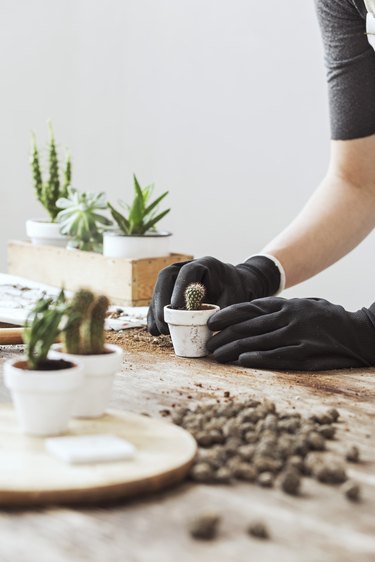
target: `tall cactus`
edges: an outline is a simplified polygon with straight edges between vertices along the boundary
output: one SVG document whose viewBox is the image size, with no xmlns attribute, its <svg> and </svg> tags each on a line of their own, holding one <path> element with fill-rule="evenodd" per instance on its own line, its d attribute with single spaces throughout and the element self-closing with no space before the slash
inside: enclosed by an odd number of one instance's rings
<svg viewBox="0 0 375 562">
<path fill-rule="evenodd" d="M 204 296 L 206 291 L 204 285 L 200 283 L 192 283 L 186 287 L 184 295 L 186 308 L 188 310 L 200 310 Z"/>
<path fill-rule="evenodd" d="M 92 292 L 86 289 L 80 289 L 75 294 L 69 306 L 69 321 L 64 332 L 64 346 L 67 352 L 73 354 L 81 354 L 81 343 L 80 330 L 83 319 L 87 316 L 90 306 L 94 300 L 94 296 Z"/>
<path fill-rule="evenodd" d="M 34 187 L 37 198 L 44 207 L 48 213 L 52 222 L 54 222 L 60 209 L 55 205 L 58 199 L 67 195 L 67 189 L 71 182 L 72 167 L 70 154 L 66 151 L 65 154 L 65 163 L 64 168 L 61 172 L 62 177 L 60 180 L 60 167 L 57 148 L 51 123 L 49 121 L 49 139 L 47 147 L 48 155 L 48 176 L 46 182 L 43 178 L 38 147 L 35 134 L 32 132 L 32 144 L 30 160 Z"/>
<path fill-rule="evenodd" d="M 81 354 L 98 354 L 103 353 L 104 347 L 104 325 L 106 312 L 109 305 L 109 301 L 107 297 L 103 295 L 99 295 L 91 304 L 88 313 L 83 320 L 81 327 Z"/>
</svg>

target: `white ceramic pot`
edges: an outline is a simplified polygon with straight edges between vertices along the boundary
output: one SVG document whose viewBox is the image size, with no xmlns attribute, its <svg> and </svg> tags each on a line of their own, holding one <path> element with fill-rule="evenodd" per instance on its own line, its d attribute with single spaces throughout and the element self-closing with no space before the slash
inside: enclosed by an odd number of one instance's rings
<svg viewBox="0 0 375 562">
<path fill-rule="evenodd" d="M 79 362 L 82 366 L 84 379 L 83 384 L 78 392 L 73 409 L 72 415 L 75 417 L 87 417 L 92 418 L 101 416 L 105 412 L 111 398 L 114 376 L 120 369 L 122 360 L 123 350 L 118 346 L 111 344 L 105 344 L 106 353 L 98 355 L 76 355 L 63 352 L 61 344 L 53 345 L 49 355 L 52 358 L 61 358 L 68 361 Z"/>
<path fill-rule="evenodd" d="M 170 242 L 171 232 L 161 232 L 149 233 L 141 236 L 131 235 L 127 236 L 116 232 L 106 232 L 103 237 L 103 254 L 107 257 L 119 258 L 136 259 L 168 256 L 170 253 Z"/>
<path fill-rule="evenodd" d="M 18 419 L 23 432 L 33 435 L 40 436 L 57 435 L 66 431 L 71 416 L 76 394 L 83 382 L 83 374 L 82 367 L 76 362 L 71 367 L 55 370 L 27 370 L 26 357 L 8 360 L 4 365 L 4 378 L 5 384 L 10 391 Z"/>
<path fill-rule="evenodd" d="M 207 325 L 208 318 L 220 309 L 218 305 L 202 304 L 203 309 L 199 310 L 191 310 L 173 309 L 168 305 L 164 307 L 164 318 L 166 323 L 168 323 L 173 345 L 176 355 L 183 357 L 202 357 L 208 355 L 206 347 L 206 342 L 212 334 Z"/>
<path fill-rule="evenodd" d="M 35 245 L 47 245 L 63 247 L 67 245 L 68 238 L 60 233 L 60 229 L 61 225 L 58 223 L 54 223 L 41 219 L 30 219 L 26 221 L 26 231 L 27 235 Z"/>
</svg>

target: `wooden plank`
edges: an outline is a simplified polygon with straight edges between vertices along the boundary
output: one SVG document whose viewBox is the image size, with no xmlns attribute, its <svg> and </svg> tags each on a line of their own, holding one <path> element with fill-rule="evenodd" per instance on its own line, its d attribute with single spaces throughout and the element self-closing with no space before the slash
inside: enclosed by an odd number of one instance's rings
<svg viewBox="0 0 375 562">
<path fill-rule="evenodd" d="M 0 327 L 0 345 L 10 345 L 19 344 L 23 343 L 23 328 Z"/>
<path fill-rule="evenodd" d="M 72 250 L 50 246 L 35 246 L 28 242 L 18 241 L 9 241 L 8 246 L 8 273 L 57 287 L 64 287 L 68 290 L 75 290 L 83 286 L 98 292 L 105 292 L 114 304 L 129 306 L 145 306 L 149 304 L 158 272 L 164 267 L 175 262 L 189 260 L 192 256 L 181 254 L 175 254 L 162 258 L 154 258 L 138 260 L 130 260 L 122 258 L 109 258 L 97 253 Z"/>
<path fill-rule="evenodd" d="M 301 496 L 296 498 L 286 495 L 278 489 L 267 490 L 251 484 L 221 485 L 199 485 L 187 483 L 173 490 L 130 504 L 118 503 L 95 508 L 53 509 L 12 513 L 3 511 L 0 520 L 1 531 L 0 560 L 64 562 L 89 560 L 95 562 L 123 560 L 141 562 L 160 560 L 164 562 L 206 562 L 252 560 L 287 562 L 373 562 L 375 558 L 375 435 L 374 431 L 375 369 L 336 371 L 324 373 L 288 373 L 246 369 L 233 365 L 221 365 L 210 359 L 177 359 L 168 348 L 163 352 L 131 352 L 128 348 L 122 371 L 116 378 L 112 404 L 114 408 L 158 417 L 173 409 L 173 405 L 196 405 L 207 399 L 223 401 L 226 390 L 234 397 L 251 396 L 258 399 L 268 398 L 275 401 L 279 409 L 295 409 L 306 416 L 320 409 L 335 407 L 339 409 L 341 416 L 336 439 L 328 445 L 342 455 L 350 444 L 357 444 L 361 450 L 363 462 L 349 466 L 349 476 L 361 483 L 363 500 L 357 503 L 348 502 L 338 487 L 321 484 L 310 478 L 304 478 Z M 187 530 L 188 519 L 206 509 L 215 509 L 221 513 L 222 523 L 217 540 L 207 543 L 191 540 Z M 266 522 L 271 534 L 270 540 L 262 542 L 246 535 L 246 525 L 256 518 Z M 0 400 L 8 400 L 7 392 L 0 385 Z M 2 358 L 9 357 L 10 352 L 3 347 Z"/>
</svg>

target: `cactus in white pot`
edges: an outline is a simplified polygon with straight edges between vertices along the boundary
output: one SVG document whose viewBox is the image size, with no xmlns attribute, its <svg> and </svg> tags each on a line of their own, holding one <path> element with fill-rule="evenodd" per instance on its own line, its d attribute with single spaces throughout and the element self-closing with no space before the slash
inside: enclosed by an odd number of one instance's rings
<svg viewBox="0 0 375 562">
<path fill-rule="evenodd" d="M 63 333 L 63 343 L 53 346 L 53 356 L 72 361 L 78 360 L 82 365 L 84 373 L 84 383 L 78 394 L 73 413 L 74 417 L 97 417 L 103 415 L 111 397 L 114 376 L 120 368 L 122 357 L 122 349 L 118 346 L 110 344 L 105 344 L 104 331 L 105 318 L 109 302 L 105 295 L 96 295 L 87 289 L 80 289 L 74 295 L 68 309 L 69 322 Z"/>
<path fill-rule="evenodd" d="M 173 309 L 170 304 L 164 307 L 164 316 L 165 320 L 168 324 L 174 348 L 176 355 L 183 357 L 202 357 L 208 355 L 206 347 L 207 341 L 212 334 L 207 325 L 208 318 L 220 308 L 216 305 L 203 303 L 206 291 L 203 283 L 191 283 L 186 288 L 184 293 L 185 301 L 185 307 L 182 309 Z"/>
</svg>

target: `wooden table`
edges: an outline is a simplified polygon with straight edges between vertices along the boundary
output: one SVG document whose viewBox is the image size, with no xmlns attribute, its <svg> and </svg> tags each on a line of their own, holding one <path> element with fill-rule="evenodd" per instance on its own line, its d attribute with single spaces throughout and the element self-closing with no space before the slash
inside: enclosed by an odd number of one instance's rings
<svg viewBox="0 0 375 562">
<path fill-rule="evenodd" d="M 265 372 L 220 365 L 208 359 L 198 360 L 179 359 L 167 350 L 164 354 L 136 352 L 126 354 L 122 371 L 117 377 L 112 407 L 157 416 L 174 404 L 193 404 L 207 397 L 222 400 L 226 390 L 234 396 L 246 395 L 274 400 L 280 409 L 294 407 L 306 416 L 322 407 L 337 407 L 341 414 L 336 448 L 359 444 L 364 462 L 350 467 L 349 475 L 361 483 L 363 499 L 360 503 L 350 503 L 337 488 L 321 484 L 310 478 L 304 479 L 302 497 L 293 498 L 276 489 L 269 490 L 245 483 L 232 486 L 218 485 L 211 486 L 186 483 L 172 490 L 136 500 L 92 508 L 55 508 L 0 512 L 0 562 L 170 562 L 235 562 L 252 560 L 266 562 L 375 561 L 375 426 L 375 369 L 309 374 Z M 220 533 L 216 541 L 204 542 L 191 539 L 187 531 L 187 519 L 207 508 L 219 509 L 223 517 Z M 249 537 L 245 531 L 247 524 L 256 518 L 266 522 L 272 535 L 270 540 L 264 541 Z M 21 348 L 2 347 L 0 351 L 0 363 Z M 9 401 L 8 393 L 1 384 L 0 401 Z"/>
</svg>

